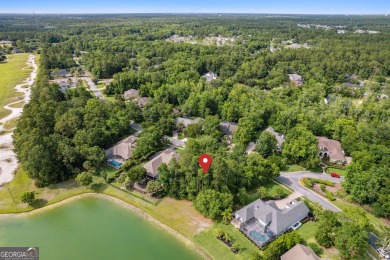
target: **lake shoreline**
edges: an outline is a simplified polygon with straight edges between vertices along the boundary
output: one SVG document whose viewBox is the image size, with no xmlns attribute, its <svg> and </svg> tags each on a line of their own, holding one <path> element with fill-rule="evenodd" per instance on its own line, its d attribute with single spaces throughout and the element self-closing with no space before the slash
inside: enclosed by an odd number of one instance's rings
<svg viewBox="0 0 390 260">
<path fill-rule="evenodd" d="M 8 218 L 21 217 L 29 216 L 42 213 L 49 210 L 65 205 L 74 201 L 89 197 L 94 197 L 99 199 L 103 199 L 111 201 L 119 205 L 135 214 L 143 219 L 148 222 L 170 234 L 173 236 L 190 249 L 195 251 L 205 259 L 212 259 L 202 248 L 197 245 L 190 239 L 186 237 L 176 230 L 163 223 L 152 216 L 143 210 L 131 204 L 126 202 L 119 198 L 109 195 L 98 193 L 94 193 L 83 193 L 43 207 L 31 210 L 31 211 L 16 213 L 4 213 L 0 214 L 0 219 Z"/>
</svg>

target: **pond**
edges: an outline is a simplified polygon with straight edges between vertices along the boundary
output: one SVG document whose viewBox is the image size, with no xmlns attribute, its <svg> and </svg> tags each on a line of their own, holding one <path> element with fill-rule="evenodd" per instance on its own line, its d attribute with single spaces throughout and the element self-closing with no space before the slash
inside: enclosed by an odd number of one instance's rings
<svg viewBox="0 0 390 260">
<path fill-rule="evenodd" d="M 41 259 L 142 259 L 201 259 L 200 255 L 188 248 L 176 238 L 143 219 L 128 209 L 102 198 L 88 197 L 73 201 L 55 208 L 35 214 L 23 216 L 0 218 L 0 246 L 14 246 L 39 247 Z"/>
</svg>

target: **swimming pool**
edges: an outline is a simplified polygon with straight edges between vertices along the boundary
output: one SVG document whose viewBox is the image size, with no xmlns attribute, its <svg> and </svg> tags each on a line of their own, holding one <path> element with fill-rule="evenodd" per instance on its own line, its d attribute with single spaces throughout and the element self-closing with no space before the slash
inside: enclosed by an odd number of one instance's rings
<svg viewBox="0 0 390 260">
<path fill-rule="evenodd" d="M 122 163 L 115 160 L 110 160 L 109 159 L 108 164 L 116 168 L 118 168 L 122 166 Z"/>
<path fill-rule="evenodd" d="M 262 242 L 264 242 L 268 239 L 265 236 L 260 234 L 255 231 L 251 230 L 253 231 L 250 231 L 250 236 L 256 240 Z"/>
</svg>

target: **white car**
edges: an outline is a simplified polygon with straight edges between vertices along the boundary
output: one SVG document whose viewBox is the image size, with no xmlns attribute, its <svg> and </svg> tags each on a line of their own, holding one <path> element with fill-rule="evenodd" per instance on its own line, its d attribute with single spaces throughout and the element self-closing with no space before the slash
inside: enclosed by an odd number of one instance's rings
<svg viewBox="0 0 390 260">
<path fill-rule="evenodd" d="M 294 224 L 291 228 L 294 230 L 297 230 L 300 226 L 301 228 L 302 223 L 300 222 L 298 222 Z"/>
</svg>

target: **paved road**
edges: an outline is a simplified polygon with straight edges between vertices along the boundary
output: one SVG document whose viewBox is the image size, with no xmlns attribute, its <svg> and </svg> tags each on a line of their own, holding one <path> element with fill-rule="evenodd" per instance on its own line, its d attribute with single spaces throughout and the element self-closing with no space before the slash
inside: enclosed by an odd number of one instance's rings
<svg viewBox="0 0 390 260">
<path fill-rule="evenodd" d="M 92 81 L 90 77 L 86 76 L 84 76 L 83 79 L 85 79 L 87 82 L 90 88 L 95 95 L 97 97 L 101 99 L 104 99 L 104 97 L 101 93 L 97 88 L 93 81 Z"/>
<path fill-rule="evenodd" d="M 82 70 L 81 77 L 86 80 L 89 87 L 95 95 L 97 97 L 104 100 L 105 99 L 104 97 L 98 89 L 95 84 L 92 80 L 88 75 L 84 69 L 76 59 L 75 57 L 73 58 L 76 63 Z"/>
<path fill-rule="evenodd" d="M 310 200 L 319 203 L 324 209 L 331 210 L 336 212 L 340 212 L 341 210 L 328 201 L 312 191 L 300 185 L 299 180 L 304 177 L 317 178 L 319 179 L 330 180 L 334 182 L 338 182 L 343 181 L 343 177 L 339 179 L 331 177 L 330 175 L 320 173 L 304 172 L 293 172 L 291 173 L 281 173 L 277 180 L 283 183 L 305 196 Z"/>
</svg>

